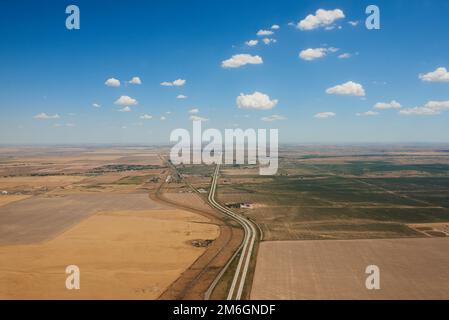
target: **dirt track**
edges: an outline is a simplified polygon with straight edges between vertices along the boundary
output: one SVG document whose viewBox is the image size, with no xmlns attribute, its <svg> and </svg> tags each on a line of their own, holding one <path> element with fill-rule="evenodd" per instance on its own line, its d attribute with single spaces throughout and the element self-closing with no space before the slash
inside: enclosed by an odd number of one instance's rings
<svg viewBox="0 0 449 320">
<path fill-rule="evenodd" d="M 199 258 L 158 298 L 164 300 L 174 299 L 178 300 L 182 299 L 187 300 L 200 300 L 204 299 L 204 293 L 220 271 L 241 243 L 243 237 L 243 233 L 241 229 L 231 223 L 231 221 L 223 220 L 223 216 L 209 208 L 200 197 L 195 195 L 200 203 L 204 203 L 200 207 L 191 205 L 181 204 L 177 196 L 174 197 L 177 201 L 170 199 L 170 194 L 165 194 L 161 192 L 157 192 L 151 196 L 154 200 L 159 201 L 177 208 L 190 211 L 201 215 L 210 219 L 210 223 L 215 224 L 220 227 L 220 234 L 215 240 Z M 224 293 L 216 292 L 211 297 L 218 299 L 224 297 Z"/>
</svg>

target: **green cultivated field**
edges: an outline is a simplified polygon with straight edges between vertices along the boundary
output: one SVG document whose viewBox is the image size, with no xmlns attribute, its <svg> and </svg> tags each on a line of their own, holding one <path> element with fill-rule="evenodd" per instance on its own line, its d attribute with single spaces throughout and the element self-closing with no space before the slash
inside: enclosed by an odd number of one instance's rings
<svg viewBox="0 0 449 320">
<path fill-rule="evenodd" d="M 255 220 L 263 230 L 265 240 L 328 239 L 377 238 L 416 237 L 426 236 L 417 230 L 409 228 L 406 224 L 423 223 L 449 222 L 449 157 L 430 154 L 416 155 L 416 152 L 408 158 L 405 152 L 398 157 L 376 155 L 362 156 L 356 155 L 334 156 L 281 155 L 281 166 L 277 176 L 269 178 L 265 177 L 240 175 L 235 172 L 231 175 L 222 175 L 222 182 L 218 190 L 219 199 L 223 202 L 254 202 L 254 208 L 240 211 Z M 264 180 L 258 184 L 257 179 Z"/>
</svg>

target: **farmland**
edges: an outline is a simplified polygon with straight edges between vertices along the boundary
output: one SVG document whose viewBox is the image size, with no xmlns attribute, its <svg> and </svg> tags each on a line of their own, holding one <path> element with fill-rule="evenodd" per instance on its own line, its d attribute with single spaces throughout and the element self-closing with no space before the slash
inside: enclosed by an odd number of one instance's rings
<svg viewBox="0 0 449 320">
<path fill-rule="evenodd" d="M 263 242 L 259 249 L 258 261 L 251 295 L 251 299 L 281 299 L 285 300 L 306 299 L 447 299 L 449 295 L 449 271 L 447 267 L 449 260 L 447 253 L 449 249 L 449 239 L 386 239 L 362 240 L 288 241 L 275 241 Z M 366 267 L 373 264 L 380 268 L 380 290 L 366 290 L 365 282 L 368 275 L 365 273 Z"/>
<path fill-rule="evenodd" d="M 217 237 L 218 228 L 205 222 L 208 220 L 188 212 L 177 210 L 120 210 L 115 209 L 97 213 L 57 236 L 45 242 L 26 245 L 0 245 L 0 299 L 156 299 L 174 281 L 203 253 L 205 249 L 192 246 L 191 241 L 198 239 L 213 239 Z M 65 267 L 73 264 L 79 266 L 81 273 L 81 290 L 70 291 L 65 288 Z"/>
<path fill-rule="evenodd" d="M 214 210 L 206 202 L 215 165 L 170 165 L 164 148 L 56 147 L 51 148 L 4 148 L 0 158 L 0 298 L 39 298 L 85 299 L 97 298 L 152 299 L 200 299 L 240 245 L 245 234 L 238 224 Z M 261 176 L 256 165 L 223 165 L 218 179 L 216 200 L 255 223 L 261 240 L 251 262 L 244 297 L 256 299 L 334 299 L 447 298 L 449 293 L 438 284 L 449 279 L 446 271 L 449 230 L 449 155 L 436 146 L 417 147 L 393 146 L 373 147 L 325 146 L 284 146 L 280 151 L 278 174 L 271 176 Z M 76 293 L 66 291 L 63 285 L 65 277 L 64 266 L 78 263 L 83 273 L 83 291 Z M 377 264 L 382 270 L 382 292 L 368 292 L 363 286 L 367 264 Z M 237 266 L 234 260 L 210 296 L 215 299 L 225 298 Z"/>
<path fill-rule="evenodd" d="M 415 223 L 436 223 L 449 221 L 449 158 L 443 154 L 432 150 L 423 151 L 419 149 L 373 150 L 361 148 L 351 149 L 342 147 L 320 152 L 312 150 L 307 153 L 299 147 L 296 153 L 286 150 L 282 154 L 278 175 L 269 178 L 257 176 L 245 169 L 226 167 L 218 194 L 222 202 L 249 202 L 253 204 L 251 210 L 242 210 L 242 213 L 255 220 L 263 230 L 265 240 L 343 239 L 422 237 L 422 233 L 407 225 Z"/>
<path fill-rule="evenodd" d="M 159 156 L 163 149 L 135 147 L 110 148 L 70 147 L 22 147 L 18 148 L 1 148 L 0 164 L 0 299 L 157 299 L 167 291 L 208 249 L 212 255 L 215 249 L 214 240 L 220 236 L 220 227 L 207 216 L 176 208 L 152 200 L 150 196 L 165 179 L 166 169 Z M 76 264 L 81 270 L 81 291 L 70 291 L 65 288 L 65 266 Z"/>
</svg>

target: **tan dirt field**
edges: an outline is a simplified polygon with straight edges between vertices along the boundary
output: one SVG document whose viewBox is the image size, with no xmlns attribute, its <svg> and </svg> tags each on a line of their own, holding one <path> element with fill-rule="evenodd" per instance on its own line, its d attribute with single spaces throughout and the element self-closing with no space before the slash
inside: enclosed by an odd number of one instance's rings
<svg viewBox="0 0 449 320">
<path fill-rule="evenodd" d="M 174 207 L 187 210 L 192 211 L 205 217 L 209 220 L 211 224 L 216 224 L 220 231 L 218 236 L 212 244 L 208 245 L 204 253 L 174 282 L 168 287 L 160 297 L 163 300 L 202 300 L 206 291 L 221 269 L 228 261 L 240 244 L 243 238 L 243 233 L 241 229 L 238 229 L 229 222 L 224 221 L 222 215 L 214 211 L 207 205 L 203 201 L 200 196 L 194 193 L 161 193 L 160 189 L 152 196 L 155 200 Z M 226 298 L 226 293 L 219 289 L 213 291 L 212 299 L 222 299 Z M 162 184 L 161 187 L 165 187 L 168 184 Z"/>
<path fill-rule="evenodd" d="M 439 238 L 426 238 L 422 239 L 355 240 L 293 241 L 284 241 L 264 242 L 260 244 L 254 280 L 250 299 L 276 299 L 280 300 L 309 299 L 323 299 L 327 300 L 342 299 L 449 299 L 449 239 Z M 377 265 L 380 269 L 380 290 L 368 290 L 365 286 L 365 282 L 368 276 L 365 271 L 368 265 Z"/>
<path fill-rule="evenodd" d="M 0 189 L 4 189 L 20 187 L 45 187 L 49 188 L 69 185 L 83 180 L 86 177 L 82 176 L 64 176 L 45 176 L 23 177 L 6 177 L 0 178 Z"/>
<path fill-rule="evenodd" d="M 155 299 L 191 265 L 206 249 L 192 246 L 190 242 L 195 239 L 215 239 L 218 235 L 218 227 L 207 223 L 207 219 L 198 215 L 180 210 L 120 211 L 107 211 L 99 213 L 85 220 L 53 239 L 41 244 L 0 246 L 0 299 Z M 66 278 L 65 267 L 72 264 L 80 267 L 80 290 L 66 290 L 65 285 Z"/>
<path fill-rule="evenodd" d="M 30 197 L 31 196 L 23 195 L 3 195 L 1 196 L 0 197 L 0 207 L 7 204 L 18 201 L 23 200 Z"/>
<path fill-rule="evenodd" d="M 173 193 L 164 193 L 164 198 L 165 198 L 181 205 L 189 207 L 206 212 L 210 213 L 214 213 L 214 211 L 198 194 L 185 192 L 186 193 L 177 193 L 171 192 Z"/>
<path fill-rule="evenodd" d="M 121 210 L 138 210 L 159 209 L 164 208 L 152 201 L 146 193 L 113 194 L 101 193 L 94 194 L 52 195 L 42 195 L 11 203 L 0 207 L 0 245 L 23 244 L 30 244 L 47 240 L 61 233 L 86 218 L 100 211 Z"/>
</svg>

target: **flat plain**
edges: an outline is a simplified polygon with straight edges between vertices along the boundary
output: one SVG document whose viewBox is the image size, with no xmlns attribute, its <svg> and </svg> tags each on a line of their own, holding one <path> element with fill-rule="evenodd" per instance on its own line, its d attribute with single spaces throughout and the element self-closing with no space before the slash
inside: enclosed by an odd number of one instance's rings
<svg viewBox="0 0 449 320">
<path fill-rule="evenodd" d="M 261 243 L 257 260 L 257 264 L 252 288 L 251 299 L 280 299 L 284 300 L 319 299 L 331 300 L 336 299 L 445 299 L 449 299 L 449 239 L 393 239 L 347 240 L 271 241 Z M 377 265 L 380 270 L 380 290 L 368 290 L 364 284 L 368 276 L 365 272 L 368 265 Z"/>
<path fill-rule="evenodd" d="M 164 179 L 166 169 L 159 155 L 165 150 L 144 147 L 22 147 L 18 148 L 0 148 L 0 299 L 157 299 L 209 249 L 193 243 L 212 243 L 219 235 L 219 227 L 206 216 L 169 206 L 151 199 L 150 195 Z M 78 265 L 81 273 L 81 290 L 67 290 L 65 286 L 66 277 L 65 268 L 69 265 Z"/>
<path fill-rule="evenodd" d="M 148 210 L 125 210 L 100 212 L 86 219 L 54 238 L 43 243 L 24 245 L 0 245 L 0 299 L 157 299 L 206 249 L 192 246 L 191 241 L 198 239 L 215 239 L 218 235 L 218 227 L 207 223 L 207 219 L 185 211 L 152 209 Z M 65 268 L 70 265 L 77 265 L 80 269 L 81 290 L 67 290 L 65 286 L 66 277 Z"/>
<path fill-rule="evenodd" d="M 238 247 L 243 235 L 240 228 L 205 204 L 214 166 L 202 165 L 170 165 L 164 148 L 138 147 L 69 147 L 35 148 L 0 148 L 0 298 L 75 299 L 105 298 L 144 299 L 202 299 L 207 288 Z M 449 299 L 449 293 L 440 284 L 448 281 L 449 189 L 449 148 L 442 146 L 288 146 L 280 148 L 278 173 L 274 176 L 259 176 L 257 165 L 223 165 L 218 186 L 218 200 L 257 224 L 262 239 L 255 266 L 255 279 L 249 274 L 247 294 L 256 299 L 427 299 Z M 78 263 L 82 273 L 82 289 L 78 292 L 65 290 L 65 266 Z M 381 267 L 381 291 L 369 291 L 364 288 L 365 268 L 369 263 Z M 232 266 L 211 297 L 224 298 L 232 276 Z"/>
<path fill-rule="evenodd" d="M 280 154 L 279 169 L 277 176 L 268 177 L 260 176 L 246 166 L 225 166 L 220 183 L 218 198 L 224 203 L 251 203 L 251 209 L 242 209 L 240 212 L 257 222 L 264 234 L 264 240 L 296 240 L 394 238 L 429 236 L 409 225 L 421 223 L 443 223 L 449 221 L 449 154 L 443 149 L 435 148 L 393 146 L 387 147 L 303 147 L 282 149 Z"/>
</svg>

